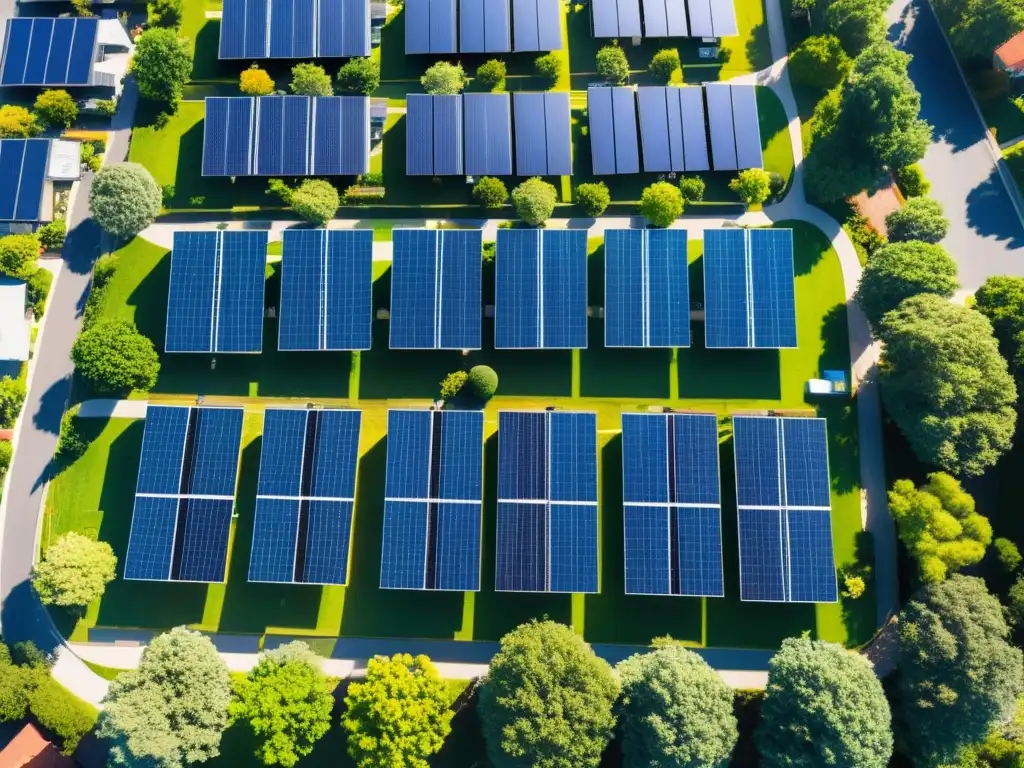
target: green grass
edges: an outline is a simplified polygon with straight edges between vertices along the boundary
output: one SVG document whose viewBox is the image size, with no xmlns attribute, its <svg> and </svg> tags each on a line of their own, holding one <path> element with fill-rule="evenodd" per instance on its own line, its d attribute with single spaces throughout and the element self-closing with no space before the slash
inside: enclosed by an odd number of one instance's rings
<svg viewBox="0 0 1024 768">
<path fill-rule="evenodd" d="M 777 173 L 786 181 L 786 188 L 788 189 L 794 169 L 794 157 L 789 136 L 788 123 L 783 105 L 776 94 L 770 88 L 758 86 L 756 89 L 759 124 L 763 155 L 763 166 L 766 171 Z"/>
<path fill-rule="evenodd" d="M 84 664 L 95 673 L 104 679 L 110 681 L 114 680 L 126 670 L 123 668 L 114 668 L 83 660 Z"/>
</svg>

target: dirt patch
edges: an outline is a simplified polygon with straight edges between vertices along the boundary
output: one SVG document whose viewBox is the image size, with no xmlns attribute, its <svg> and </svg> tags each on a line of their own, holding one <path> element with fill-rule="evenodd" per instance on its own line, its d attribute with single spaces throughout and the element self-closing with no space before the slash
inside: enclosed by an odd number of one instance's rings
<svg viewBox="0 0 1024 768">
<path fill-rule="evenodd" d="M 903 203 L 903 198 L 894 181 L 890 178 L 885 186 L 881 187 L 871 195 L 863 191 L 853 198 L 853 203 L 859 211 L 880 234 L 887 235 L 885 217 L 891 212 L 900 208 Z"/>
</svg>

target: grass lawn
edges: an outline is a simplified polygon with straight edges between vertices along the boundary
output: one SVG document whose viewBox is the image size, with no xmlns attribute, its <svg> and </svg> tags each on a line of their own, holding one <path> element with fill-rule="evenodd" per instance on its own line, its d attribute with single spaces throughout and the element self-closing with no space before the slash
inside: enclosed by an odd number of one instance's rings
<svg viewBox="0 0 1024 768">
<path fill-rule="evenodd" d="M 160 629 L 184 623 L 210 631 L 315 636 L 322 652 L 330 651 L 330 638 L 344 636 L 496 639 L 523 620 L 544 615 L 571 624 L 591 642 L 644 643 L 665 632 L 695 644 L 776 648 L 782 638 L 808 630 L 815 636 L 853 645 L 866 641 L 874 628 L 873 594 L 845 605 L 740 604 L 729 422 L 722 422 L 723 533 L 727 594 L 725 599 L 649 598 L 623 596 L 620 413 L 659 404 L 726 414 L 745 409 L 808 409 L 803 384 L 823 368 L 849 368 L 842 277 L 837 257 L 820 231 L 795 222 L 799 349 L 778 351 L 709 351 L 702 347 L 703 329 L 696 323 L 694 347 L 677 351 L 604 349 L 600 322 L 592 322 L 589 348 L 578 352 L 521 352 L 486 348 L 469 354 L 387 350 L 387 323 L 375 322 L 373 350 L 359 355 L 276 353 L 276 321 L 267 318 L 264 354 L 220 360 L 215 372 L 202 356 L 166 356 L 152 399 L 158 402 L 189 401 L 201 389 L 210 403 L 243 401 L 247 409 L 227 584 L 213 585 L 115 581 L 74 630 L 74 639 L 85 639 L 91 626 Z M 476 594 L 395 592 L 378 590 L 388 407 L 425 404 L 437 394 L 437 384 L 447 371 L 479 363 L 491 364 L 501 376 L 500 394 L 487 407 L 482 591 Z M 497 594 L 492 590 L 494 565 L 497 410 L 505 408 L 540 408 L 548 405 L 595 411 L 599 421 L 602 594 L 585 596 Z M 358 487 L 348 588 L 250 584 L 245 580 L 251 541 L 263 406 L 285 399 L 356 405 L 363 410 Z M 89 450 L 52 482 L 44 520 L 43 547 L 65 531 L 76 530 L 110 541 L 123 564 L 132 511 L 132 499 L 143 430 L 142 421 L 116 419 L 88 421 Z M 829 420 L 835 551 L 839 565 L 871 563 L 870 542 L 861 534 L 855 402 L 841 402 L 817 409 Z M 163 333 L 169 259 L 162 249 L 137 240 L 121 251 L 121 265 L 106 289 L 103 311 L 105 317 L 131 317 L 160 347 Z M 374 307 L 387 307 L 390 277 L 386 262 L 375 262 Z M 603 250 L 599 241 L 592 241 L 590 291 L 602 296 Z M 690 247 L 691 279 L 697 294 L 702 283 L 700 242 Z M 483 338 L 491 339 L 493 324 L 487 320 Z M 268 285 L 268 302 L 275 302 L 272 277 Z"/>
<path fill-rule="evenodd" d="M 787 190 L 791 181 L 794 168 L 794 157 L 789 137 L 788 124 L 784 108 L 778 97 L 769 87 L 757 86 L 756 90 L 758 110 L 758 118 L 764 162 L 763 166 L 766 171 L 777 173 L 785 179 Z"/>
</svg>

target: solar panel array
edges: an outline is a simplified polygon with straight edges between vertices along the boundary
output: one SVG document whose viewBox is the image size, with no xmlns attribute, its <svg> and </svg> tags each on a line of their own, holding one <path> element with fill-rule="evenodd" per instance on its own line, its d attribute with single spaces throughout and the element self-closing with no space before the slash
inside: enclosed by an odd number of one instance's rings
<svg viewBox="0 0 1024 768">
<path fill-rule="evenodd" d="M 797 346 L 792 230 L 784 229 L 709 229 L 704 232 L 705 345 L 709 348 L 793 348 Z"/>
<path fill-rule="evenodd" d="M 739 34 L 734 4 L 734 0 L 687 0 L 690 33 L 691 37 L 719 37 L 734 36 Z"/>
<path fill-rule="evenodd" d="M 642 33 L 639 0 L 591 0 L 594 37 L 601 38 L 640 37 Z"/>
<path fill-rule="evenodd" d="M 408 94 L 407 99 L 406 124 L 406 175 L 423 175 L 434 176 L 463 174 L 463 137 L 462 97 L 458 95 L 442 95 Z"/>
<path fill-rule="evenodd" d="M 380 588 L 387 589 L 478 591 L 480 586 L 483 449 L 483 411 L 421 411 L 391 409 L 388 413 L 387 461 Z"/>
<path fill-rule="evenodd" d="M 714 170 L 732 170 L 763 167 L 763 163 L 755 85 L 710 84 L 705 85 L 711 141 L 712 158 Z"/>
<path fill-rule="evenodd" d="M 453 53 L 457 52 L 456 18 L 456 0 L 406 0 L 404 5 L 405 21 L 405 54 L 426 54 Z"/>
<path fill-rule="evenodd" d="M 48 139 L 1 139 L 0 144 L 0 221 L 37 222 L 40 217 L 50 143 Z"/>
<path fill-rule="evenodd" d="M 233 509 L 243 417 L 243 408 L 205 408 L 150 405 L 147 410 L 138 480 L 124 573 L 124 579 L 165 581 L 224 582 L 230 526 Z"/>
<path fill-rule="evenodd" d="M 300 583 L 331 585 L 346 585 L 353 511 L 361 413 L 357 410 L 279 409 L 268 408 L 265 414 L 252 546 L 248 576 L 249 582 Z"/>
<path fill-rule="evenodd" d="M 689 172 L 710 170 L 703 98 L 700 87 L 638 87 L 637 94 L 644 170 L 648 172 L 685 171 Z"/>
<path fill-rule="evenodd" d="M 98 18 L 36 18 L 23 17 L 7 19 L 2 60 L 0 64 L 0 86 L 87 86 L 91 84 L 92 69 L 97 54 Z"/>
<path fill-rule="evenodd" d="M 507 176 L 512 174 L 511 101 L 508 93 L 467 93 L 462 96 L 465 125 L 465 172 L 469 175 Z"/>
<path fill-rule="evenodd" d="M 625 594 L 708 596 L 724 596 L 719 475 L 717 417 L 711 414 L 644 414 L 622 413 L 622 422 Z"/>
<path fill-rule="evenodd" d="M 513 95 L 516 150 L 516 174 L 522 176 L 572 175 L 572 165 L 570 105 L 569 92 L 528 93 L 518 92 Z"/>
<path fill-rule="evenodd" d="M 499 229 L 497 233 L 496 256 L 495 349 L 556 349 L 587 348 L 587 230 Z"/>
<path fill-rule="evenodd" d="M 371 54 L 369 4 L 364 0 L 224 0 L 222 15 L 219 55 L 220 59 L 301 58 L 317 58 L 367 56 Z"/>
<path fill-rule="evenodd" d="M 686 5 L 680 0 L 643 0 L 644 33 L 645 37 L 685 37 L 689 35 L 689 28 L 686 16 Z"/>
<path fill-rule="evenodd" d="M 606 230 L 605 238 L 605 347 L 688 347 L 690 343 L 690 317 L 687 256 L 687 231 L 674 229 Z"/>
<path fill-rule="evenodd" d="M 838 598 L 831 528 L 831 504 L 826 423 L 824 419 L 737 416 L 733 418 L 740 559 L 740 591 L 742 600 L 777 602 L 836 602 Z"/>
<path fill-rule="evenodd" d="M 476 230 L 394 229 L 393 234 L 393 254 L 391 282 L 390 349 L 480 349 L 482 333 L 482 231 Z"/>
<path fill-rule="evenodd" d="M 264 306 L 265 272 L 268 235 L 266 231 L 176 231 L 174 235 L 168 300 L 165 345 L 165 352 L 222 353 L 259 353 L 262 349 L 262 325 Z"/>
<path fill-rule="evenodd" d="M 637 174 L 640 170 L 637 136 L 637 123 L 634 90 L 628 87 L 602 87 L 588 87 L 588 119 L 593 171 L 594 175 Z"/>
<path fill-rule="evenodd" d="M 530 412 L 502 411 L 499 416 L 496 576 L 495 591 L 579 593 L 596 593 L 598 589 L 597 473 L 596 414 L 558 411 Z"/>
<path fill-rule="evenodd" d="M 559 0 L 513 0 L 513 50 L 519 52 L 560 50 L 562 46 L 561 31 L 561 5 Z"/>
<path fill-rule="evenodd" d="M 369 98 L 362 96 L 309 97 L 305 96 L 267 96 L 263 97 L 208 97 L 205 101 L 204 141 L 202 176 L 350 176 L 368 172 L 370 147 Z"/>
<path fill-rule="evenodd" d="M 372 304 L 371 300 L 373 231 L 368 229 L 333 230 L 317 229 L 289 229 L 284 231 L 281 280 L 278 349 L 290 351 L 334 350 L 367 350 L 371 345 Z"/>
<path fill-rule="evenodd" d="M 641 26 L 640 0 L 592 0 L 592 20 L 594 38 L 648 37 L 721 37 L 739 34 L 732 0 L 686 0 L 685 5 L 683 0 L 642 0 L 643 22 Z M 689 13 L 689 24 L 687 20 L 687 9 Z"/>
<path fill-rule="evenodd" d="M 476 53 L 507 52 L 511 50 L 510 20 L 509 0 L 459 0 L 460 19 L 459 30 L 459 50 L 464 53 Z"/>
</svg>

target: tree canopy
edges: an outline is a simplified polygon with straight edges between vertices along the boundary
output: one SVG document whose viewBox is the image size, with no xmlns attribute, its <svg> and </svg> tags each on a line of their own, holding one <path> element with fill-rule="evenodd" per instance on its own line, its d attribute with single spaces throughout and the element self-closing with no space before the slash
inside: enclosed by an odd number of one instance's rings
<svg viewBox="0 0 1024 768">
<path fill-rule="evenodd" d="M 186 44 L 179 39 L 175 30 L 163 27 L 150 27 L 136 41 L 136 46 L 131 62 L 131 71 L 134 75 L 139 92 L 143 98 L 171 104 L 177 103 L 181 99 L 183 85 L 189 80 L 192 68 L 192 59 Z"/>
<path fill-rule="evenodd" d="M 48 547 L 33 571 L 32 583 L 42 602 L 63 607 L 83 607 L 100 597 L 104 592 L 106 584 L 115 579 L 117 559 L 108 543 L 94 540 L 74 532 L 68 532 Z"/>
<path fill-rule="evenodd" d="M 985 738 L 991 726 L 1009 717 L 1024 687 L 1024 668 L 1021 651 L 1008 643 L 1009 629 L 998 600 L 989 594 L 982 579 L 955 575 L 948 580 L 926 586 L 909 601 L 899 616 L 900 661 L 897 696 L 893 706 L 899 710 L 901 748 L 919 764 L 935 765 L 952 761 L 961 748 Z"/>
<path fill-rule="evenodd" d="M 996 462 L 1000 455 L 1010 448 L 1016 420 L 1017 389 L 997 348 L 990 323 L 982 314 L 950 302 L 935 294 L 920 294 L 904 300 L 897 308 L 885 314 L 875 331 L 884 344 L 879 377 L 882 399 L 888 412 L 908 440 L 920 460 L 955 474 L 977 475 Z"/>
<path fill-rule="evenodd" d="M 943 208 L 939 202 L 929 197 L 912 197 L 901 207 L 891 212 L 885 219 L 889 242 L 921 241 L 928 243 L 938 243 L 947 233 L 950 222 L 944 215 Z"/>
<path fill-rule="evenodd" d="M 878 325 L 885 313 L 898 307 L 905 298 L 924 293 L 932 293 L 950 299 L 958 287 L 956 262 L 941 246 L 920 242 L 906 242 L 883 246 L 868 257 L 855 297 L 873 327 Z"/>
<path fill-rule="evenodd" d="M 610 192 L 604 182 L 581 183 L 576 189 L 576 202 L 588 216 L 600 216 L 607 208 L 611 201 Z"/>
<path fill-rule="evenodd" d="M 618 681 L 608 663 L 597 657 L 586 643 L 567 626 L 550 621 L 532 621 L 513 630 L 501 639 L 499 652 L 492 660 L 488 675 L 480 689 L 478 709 L 488 755 L 495 768 L 596 768 L 611 737 L 615 721 L 612 708 L 619 691 Z"/>
<path fill-rule="evenodd" d="M 312 63 L 298 63 L 292 69 L 292 79 L 290 85 L 291 90 L 295 95 L 316 96 L 333 96 L 333 87 L 332 80 L 323 67 Z"/>
<path fill-rule="evenodd" d="M 988 318 L 993 327 L 993 331 L 1003 355 L 1007 360 L 1012 370 L 1019 372 L 1024 361 L 1021 351 L 1024 346 L 1024 277 L 1008 276 L 993 276 L 988 278 L 976 292 L 974 308 Z"/>
<path fill-rule="evenodd" d="M 341 200 L 336 188 L 324 179 L 306 179 L 290 192 L 289 202 L 295 213 L 303 219 L 317 226 L 323 226 L 336 216 Z"/>
<path fill-rule="evenodd" d="M 266 71 L 260 68 L 257 64 L 253 63 L 248 69 L 242 71 L 240 78 L 240 84 L 239 88 L 242 94 L 257 96 L 263 96 L 272 94 L 275 88 L 275 82 Z"/>
<path fill-rule="evenodd" d="M 339 88 L 342 93 L 369 95 L 380 85 L 380 68 L 378 62 L 368 57 L 357 57 L 351 59 L 340 68 L 337 77 Z"/>
<path fill-rule="evenodd" d="M 662 49 L 655 53 L 649 66 L 649 71 L 658 81 L 666 84 L 670 83 L 676 70 L 680 69 L 681 65 L 680 56 L 677 49 L 673 48 Z"/>
<path fill-rule="evenodd" d="M 716 768 L 727 763 L 738 738 L 737 722 L 733 710 L 733 692 L 700 656 L 676 644 L 668 644 L 651 652 L 632 656 L 617 664 L 622 687 L 621 695 L 615 709 L 624 768 L 647 768 L 651 766 L 673 766 L 677 768 Z"/>
<path fill-rule="evenodd" d="M 227 724 L 231 689 L 227 668 L 209 639 L 182 626 L 153 639 L 143 652 L 138 669 L 124 671 L 110 683 L 99 722 L 98 735 L 112 740 L 109 758 L 114 765 L 136 766 L 144 765 L 156 768 L 179 768 L 197 762 L 204 762 L 218 755 L 222 733 Z"/>
<path fill-rule="evenodd" d="M 933 4 L 936 14 L 948 33 L 951 44 L 960 56 L 967 58 L 984 59 L 990 66 L 993 50 L 1024 28 L 1024 4 L 1019 0 L 935 0 Z"/>
<path fill-rule="evenodd" d="M 769 172 L 759 168 L 750 168 L 741 171 L 729 184 L 729 188 L 738 195 L 741 200 L 747 205 L 759 205 L 765 202 L 771 194 L 771 176 Z"/>
<path fill-rule="evenodd" d="M 623 82 L 628 78 L 630 69 L 625 53 L 616 43 L 602 47 L 596 54 L 596 70 L 599 75 L 610 83 L 619 84 Z"/>
<path fill-rule="evenodd" d="M 476 365 L 471 368 L 468 374 L 467 382 L 467 386 L 472 393 L 478 400 L 485 402 L 492 398 L 497 391 L 499 380 L 495 371 L 490 367 L 486 365 Z"/>
<path fill-rule="evenodd" d="M 827 89 L 835 87 L 846 77 L 852 64 L 839 39 L 833 35 L 816 35 L 807 38 L 796 47 L 790 55 L 788 61 L 788 69 L 793 83 L 802 86 Z"/>
<path fill-rule="evenodd" d="M 476 71 L 476 79 L 487 88 L 493 90 L 504 83 L 507 72 L 505 63 L 498 59 L 490 59 L 479 66 Z"/>
<path fill-rule="evenodd" d="M 562 59 L 557 55 L 553 53 L 548 53 L 536 59 L 534 66 L 538 76 L 544 79 L 547 83 L 548 87 L 554 87 L 557 83 L 562 73 L 563 67 Z"/>
<path fill-rule="evenodd" d="M 465 73 L 461 65 L 444 61 L 440 61 L 429 67 L 421 78 L 421 83 L 426 93 L 437 95 L 452 95 L 460 93 L 465 85 Z"/>
<path fill-rule="evenodd" d="M 485 176 L 478 179 L 473 187 L 472 194 L 474 199 L 484 208 L 500 208 L 508 201 L 509 195 L 506 186 L 499 178 Z"/>
<path fill-rule="evenodd" d="M 75 100 L 66 90 L 58 89 L 49 89 L 41 92 L 37 97 L 33 109 L 43 123 L 52 127 L 69 128 L 73 125 L 79 114 L 79 110 Z"/>
<path fill-rule="evenodd" d="M 151 0 L 148 4 L 148 18 L 150 26 L 165 27 L 179 30 L 183 19 L 183 0 Z"/>
<path fill-rule="evenodd" d="M 121 163 L 102 168 L 95 176 L 89 195 L 89 201 L 95 221 L 104 230 L 118 238 L 129 239 L 150 225 L 159 214 L 162 206 L 162 193 L 149 171 L 142 165 L 135 163 Z"/>
<path fill-rule="evenodd" d="M 655 182 L 643 190 L 639 206 L 639 212 L 644 217 L 655 227 L 668 227 L 683 213 L 684 203 L 682 193 L 678 187 L 668 182 Z"/>
<path fill-rule="evenodd" d="M 38 123 L 34 114 L 24 107 L 10 104 L 5 104 L 0 107 L 0 138 L 29 138 L 38 135 L 42 129 Z"/>
<path fill-rule="evenodd" d="M 835 0 L 828 7 L 826 14 L 826 26 L 829 32 L 838 38 L 846 52 L 851 56 L 856 56 L 869 46 L 885 40 L 886 26 L 884 14 L 888 4 L 885 0 Z"/>
<path fill-rule="evenodd" d="M 117 319 L 105 319 L 96 323 L 80 334 L 72 347 L 71 356 L 77 371 L 89 384 L 94 391 L 101 394 L 127 393 L 132 390 L 148 390 L 155 384 L 160 366 L 159 359 L 151 340 L 139 332 L 131 321 Z"/>
<path fill-rule="evenodd" d="M 879 680 L 869 662 L 860 655 L 835 644 L 803 638 L 787 638 L 769 664 L 769 676 L 756 739 L 764 768 L 816 768 L 827 765 L 867 768 L 887 768 L 893 749 L 893 739 L 889 706 Z"/>
<path fill-rule="evenodd" d="M 26 280 L 36 269 L 36 262 L 40 255 L 40 244 L 37 238 L 30 234 L 19 233 L 0 236 L 0 273 L 16 279 Z"/>
<path fill-rule="evenodd" d="M 518 215 L 528 224 L 539 227 L 553 214 L 557 198 L 557 193 L 554 187 L 537 176 L 523 182 L 512 190 L 511 197 L 512 203 Z"/>
</svg>

